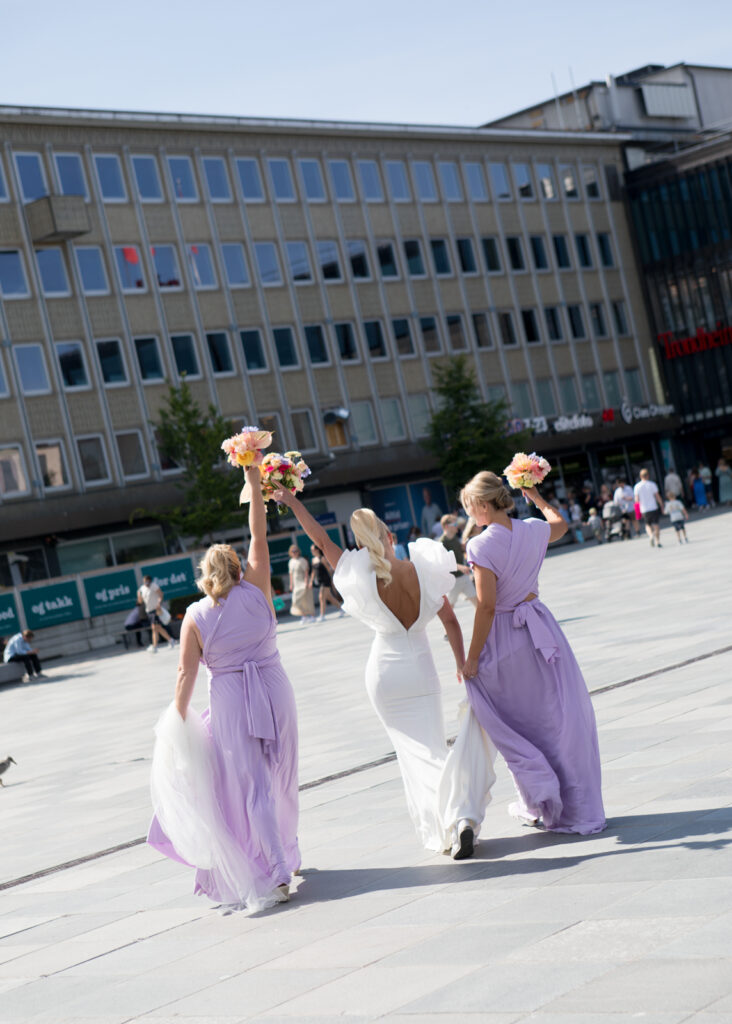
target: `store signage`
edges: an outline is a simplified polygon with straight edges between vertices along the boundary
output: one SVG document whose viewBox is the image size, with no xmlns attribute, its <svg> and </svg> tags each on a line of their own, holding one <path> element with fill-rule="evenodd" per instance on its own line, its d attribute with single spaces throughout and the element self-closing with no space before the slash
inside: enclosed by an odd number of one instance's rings
<svg viewBox="0 0 732 1024">
<path fill-rule="evenodd" d="M 641 420 L 664 416 L 674 415 L 675 408 L 672 404 L 664 405 L 632 406 L 626 401 L 622 403 L 620 411 L 622 419 L 628 424 L 636 420 Z"/>
<path fill-rule="evenodd" d="M 697 329 L 696 334 L 679 339 L 674 339 L 673 332 L 665 332 L 658 335 L 658 340 L 663 346 L 666 359 L 670 360 L 688 355 L 692 355 L 718 348 L 732 345 L 732 327 L 718 324 L 715 330 L 708 331 L 701 327 Z"/>
<path fill-rule="evenodd" d="M 0 635 L 7 636 L 17 633 L 20 629 L 20 624 L 15 599 L 12 593 L 0 594 Z"/>
<path fill-rule="evenodd" d="M 45 628 L 82 619 L 83 615 L 76 579 L 22 591 L 21 598 L 28 628 L 32 629 Z"/>
<path fill-rule="evenodd" d="M 196 586 L 192 560 L 188 557 L 165 562 L 149 564 L 141 567 L 141 576 L 150 575 L 163 592 L 165 600 L 177 596 L 186 596 L 196 592 Z"/>
<path fill-rule="evenodd" d="M 138 587 L 134 570 L 130 569 L 83 578 L 83 584 L 91 617 L 129 609 L 135 606 Z"/>
<path fill-rule="evenodd" d="M 590 415 L 583 413 L 576 413 L 570 416 L 561 416 L 556 419 L 553 424 L 553 428 L 555 432 L 562 433 L 578 430 L 591 429 L 594 425 L 594 420 Z"/>
</svg>

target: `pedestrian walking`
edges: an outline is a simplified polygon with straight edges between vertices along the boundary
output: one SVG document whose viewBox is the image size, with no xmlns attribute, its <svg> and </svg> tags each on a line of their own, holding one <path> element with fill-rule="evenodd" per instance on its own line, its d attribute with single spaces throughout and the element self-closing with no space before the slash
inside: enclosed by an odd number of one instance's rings
<svg viewBox="0 0 732 1024">
<path fill-rule="evenodd" d="M 461 594 L 476 607 L 477 599 L 471 570 L 465 563 L 465 557 L 463 545 L 458 533 L 458 523 L 457 516 L 450 514 L 445 514 L 441 519 L 442 532 L 439 541 L 446 550 L 451 551 L 455 558 L 457 568 L 452 574 L 455 579 L 454 585 L 448 596 L 449 603 L 454 607 Z"/>
<path fill-rule="evenodd" d="M 713 480 L 712 471 L 703 460 L 698 467 L 698 475 L 702 481 L 706 492 L 707 502 L 710 507 L 714 507 L 715 504 L 713 490 Z"/>
<path fill-rule="evenodd" d="M 30 641 L 34 639 L 34 633 L 29 628 L 10 637 L 3 651 L 3 662 L 8 663 L 20 663 L 24 664 L 25 674 L 21 680 L 28 683 L 33 677 L 44 678 L 37 648 L 31 648 Z"/>
<path fill-rule="evenodd" d="M 172 649 L 175 645 L 175 639 L 168 633 L 162 620 L 164 615 L 163 604 L 164 595 L 159 585 L 154 581 L 150 575 L 145 575 L 137 596 L 144 609 L 150 624 L 152 636 L 152 642 L 148 649 L 153 654 L 157 653 L 160 634 L 164 637 Z"/>
<path fill-rule="evenodd" d="M 670 491 L 674 498 L 680 498 L 683 494 L 683 484 L 681 479 L 674 469 L 670 469 L 664 479 L 664 492 L 668 495 Z"/>
<path fill-rule="evenodd" d="M 669 491 L 667 494 L 666 511 L 675 530 L 679 544 L 688 543 L 688 539 L 685 528 L 685 523 L 688 519 L 688 513 L 681 499 Z"/>
<path fill-rule="evenodd" d="M 709 504 L 707 490 L 702 477 L 697 472 L 693 471 L 691 477 L 691 484 L 693 500 L 698 510 L 706 512 L 709 508 Z"/>
<path fill-rule="evenodd" d="M 303 625 L 315 620 L 315 613 L 312 589 L 309 585 L 310 579 L 310 567 L 297 545 L 293 543 L 288 550 L 289 557 L 288 568 L 290 582 L 291 598 L 290 614 L 300 618 Z"/>
<path fill-rule="evenodd" d="M 633 490 L 624 478 L 620 477 L 615 480 L 615 489 L 613 495 L 613 502 L 620 509 L 622 524 L 622 534 L 624 539 L 631 539 L 631 524 L 635 524 L 634 528 L 637 536 L 638 533 L 638 526 L 634 516 L 634 509 L 635 499 Z"/>
<path fill-rule="evenodd" d="M 715 472 L 718 483 L 718 498 L 719 504 L 723 504 L 732 505 L 732 469 L 724 457 L 719 458 Z"/>
<path fill-rule="evenodd" d="M 333 581 L 325 561 L 323 551 L 318 545 L 314 544 L 311 547 L 311 574 L 308 586 L 318 588 L 320 614 L 316 621 L 324 621 L 327 604 L 331 604 L 338 608 L 341 617 L 345 615 L 341 602 L 336 596 L 333 586 Z"/>
<path fill-rule="evenodd" d="M 660 517 L 663 512 L 663 502 L 657 484 L 651 480 L 649 471 L 643 467 L 639 474 L 639 479 L 634 488 L 634 497 L 639 506 L 650 541 L 651 546 L 661 547 L 660 536 Z"/>
</svg>

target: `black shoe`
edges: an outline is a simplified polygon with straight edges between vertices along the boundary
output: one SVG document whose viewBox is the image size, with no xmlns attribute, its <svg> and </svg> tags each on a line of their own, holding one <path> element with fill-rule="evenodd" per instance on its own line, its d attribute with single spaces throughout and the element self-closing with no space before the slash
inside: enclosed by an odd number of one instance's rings
<svg viewBox="0 0 732 1024">
<path fill-rule="evenodd" d="M 475 840 L 473 827 L 467 820 L 463 819 L 457 824 L 457 837 L 453 843 L 451 850 L 451 857 L 456 860 L 468 859 L 473 856 L 474 850 Z"/>
</svg>

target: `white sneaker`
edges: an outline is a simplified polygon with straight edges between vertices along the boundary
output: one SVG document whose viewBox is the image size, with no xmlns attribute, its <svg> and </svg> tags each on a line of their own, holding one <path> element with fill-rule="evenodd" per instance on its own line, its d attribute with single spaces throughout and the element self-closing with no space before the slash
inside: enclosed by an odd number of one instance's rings
<svg viewBox="0 0 732 1024">
<path fill-rule="evenodd" d="M 340 608 L 338 613 L 340 618 L 346 617 L 346 615 L 345 611 L 341 608 Z"/>
<path fill-rule="evenodd" d="M 319 616 L 318 616 L 315 621 L 320 622 L 326 621 L 325 620 L 325 615 L 323 614 Z"/>
<path fill-rule="evenodd" d="M 176 643 L 177 643 L 175 639 L 171 638 L 169 642 L 169 647 L 172 649 L 176 647 Z"/>
<path fill-rule="evenodd" d="M 157 654 L 158 648 L 152 644 L 147 647 L 148 652 L 153 654 Z"/>
</svg>

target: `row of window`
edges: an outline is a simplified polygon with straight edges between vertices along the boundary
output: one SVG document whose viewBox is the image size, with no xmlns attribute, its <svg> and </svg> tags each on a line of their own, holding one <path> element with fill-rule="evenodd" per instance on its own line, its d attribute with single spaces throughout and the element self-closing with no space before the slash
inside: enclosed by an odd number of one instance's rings
<svg viewBox="0 0 732 1024">
<path fill-rule="evenodd" d="M 484 267 L 480 267 L 472 237 L 456 238 L 454 255 L 446 238 L 429 238 L 430 267 L 426 261 L 422 239 L 414 238 L 403 241 L 403 263 L 409 278 L 427 278 L 430 268 L 437 277 L 448 277 L 454 274 L 454 258 L 463 275 L 504 273 L 500 239 L 496 236 L 483 236 L 480 241 Z M 71 288 L 62 249 L 49 246 L 34 250 L 43 293 L 48 298 L 69 296 Z M 110 285 L 102 249 L 97 246 L 74 246 L 74 251 L 83 292 L 88 296 L 109 294 Z M 147 279 L 140 249 L 135 245 L 113 246 L 114 260 L 121 290 L 127 294 L 147 291 Z M 155 244 L 149 253 L 158 287 L 161 291 L 180 291 L 184 286 L 176 244 Z M 219 287 L 212 248 L 208 243 L 193 243 L 184 247 L 189 276 L 195 290 L 207 290 Z M 0 249 L 0 297 L 23 298 L 30 294 L 22 253 L 16 249 Z M 246 254 L 242 243 L 221 243 L 219 252 L 228 287 L 233 288 L 249 287 L 251 281 Z M 289 280 L 296 285 L 312 284 L 315 280 L 310 249 L 305 241 L 286 241 L 283 248 Z M 273 242 L 254 242 L 253 247 L 259 280 L 263 287 L 281 286 L 284 281 L 278 246 Z M 344 281 L 340 248 L 336 240 L 316 241 L 315 254 L 321 281 L 328 283 Z M 346 261 L 355 282 L 372 280 L 372 256 L 365 240 L 346 240 Z M 399 279 L 400 270 L 395 243 L 381 240 L 376 247 L 376 259 L 382 280 Z M 504 239 L 509 268 L 516 273 L 528 270 L 523 238 L 511 235 Z M 527 238 L 533 270 L 547 273 L 551 268 L 544 235 L 532 235 Z M 589 234 L 575 233 L 574 241 L 578 265 L 585 270 L 595 267 Z M 573 268 L 566 234 L 552 235 L 555 264 L 558 270 Z M 610 235 L 606 232 L 596 232 L 596 245 L 602 267 L 611 268 L 615 266 Z"/>
<path fill-rule="evenodd" d="M 357 202 L 385 202 L 385 179 L 389 197 L 394 203 L 410 202 L 415 198 L 424 203 L 463 202 L 466 196 L 473 202 L 497 201 L 532 201 L 539 197 L 552 202 L 561 196 L 570 201 L 580 201 L 582 188 L 587 201 L 602 199 L 597 165 L 591 163 L 581 164 L 579 176 L 574 163 L 549 163 L 461 162 L 446 160 L 384 160 L 382 164 L 374 160 L 325 159 L 326 175 L 320 160 L 311 157 L 296 160 L 296 176 L 289 158 L 274 157 L 264 160 L 270 196 L 277 202 L 297 202 L 299 197 L 309 202 Z M 120 157 L 115 154 L 93 154 L 94 171 L 103 202 L 128 202 L 128 191 Z M 144 203 L 164 202 L 166 198 L 157 156 L 149 154 L 133 154 L 130 159 L 137 196 Z M 54 184 L 59 193 L 90 197 L 82 154 L 57 152 L 53 156 Z M 40 153 L 16 151 L 14 159 L 24 203 L 49 194 L 45 164 Z M 173 154 L 167 157 L 170 196 L 180 203 L 199 201 L 200 192 L 192 158 Z M 215 203 L 234 202 L 229 163 L 224 157 L 204 156 L 200 160 L 207 199 Z M 234 158 L 233 167 L 242 200 L 249 203 L 266 201 L 264 179 L 258 158 Z M 0 200 L 9 200 L 9 192 L 0 163 Z"/>
</svg>

